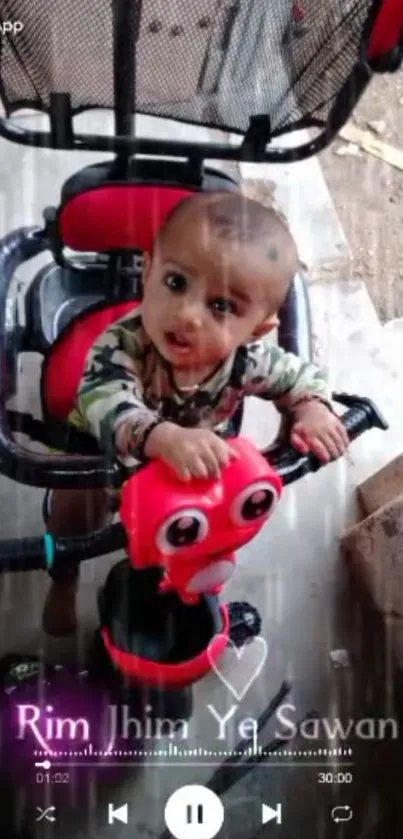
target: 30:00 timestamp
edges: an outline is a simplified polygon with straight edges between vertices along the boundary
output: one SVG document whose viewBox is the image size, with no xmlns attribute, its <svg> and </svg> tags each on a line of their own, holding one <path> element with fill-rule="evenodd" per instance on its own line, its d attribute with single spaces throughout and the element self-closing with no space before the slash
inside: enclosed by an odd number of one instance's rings
<svg viewBox="0 0 403 839">
<path fill-rule="evenodd" d="M 350 784 L 353 780 L 353 776 L 351 772 L 323 772 L 318 774 L 317 779 L 318 783 L 325 784 Z"/>
</svg>

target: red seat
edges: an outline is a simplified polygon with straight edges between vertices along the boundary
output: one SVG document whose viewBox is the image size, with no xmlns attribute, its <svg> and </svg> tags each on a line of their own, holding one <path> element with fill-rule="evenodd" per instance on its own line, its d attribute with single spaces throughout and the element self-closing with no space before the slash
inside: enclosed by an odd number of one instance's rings
<svg viewBox="0 0 403 839">
<path fill-rule="evenodd" d="M 95 309 L 85 312 L 72 322 L 53 345 L 43 365 L 41 388 L 44 412 L 49 416 L 59 419 L 66 419 L 75 404 L 75 399 L 87 356 L 96 339 L 111 324 L 140 304 L 134 300 L 113 304 L 105 303 L 102 307 L 98 304 Z"/>
</svg>

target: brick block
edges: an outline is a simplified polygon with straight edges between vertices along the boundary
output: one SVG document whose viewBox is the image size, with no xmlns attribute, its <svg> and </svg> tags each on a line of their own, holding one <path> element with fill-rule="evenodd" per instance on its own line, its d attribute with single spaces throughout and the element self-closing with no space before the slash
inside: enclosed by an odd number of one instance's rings
<svg viewBox="0 0 403 839">
<path fill-rule="evenodd" d="M 403 494 L 354 526 L 342 537 L 341 544 L 342 553 L 349 567 L 359 583 L 368 591 L 377 609 L 383 614 L 403 617 Z"/>
<path fill-rule="evenodd" d="M 357 489 L 358 499 L 361 507 L 365 516 L 371 515 L 385 505 L 389 504 L 395 498 L 403 494 L 403 454 L 396 458 L 361 484 Z"/>
</svg>

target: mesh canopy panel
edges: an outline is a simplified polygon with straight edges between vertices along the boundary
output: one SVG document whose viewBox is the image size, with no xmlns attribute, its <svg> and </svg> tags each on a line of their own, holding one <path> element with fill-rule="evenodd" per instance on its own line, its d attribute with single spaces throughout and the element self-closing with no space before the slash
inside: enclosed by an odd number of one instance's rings
<svg viewBox="0 0 403 839">
<path fill-rule="evenodd" d="M 362 53 L 364 35 L 374 0 L 303 0 L 302 7 L 289 0 L 142 0 L 140 27 L 136 50 L 136 82 L 133 94 L 133 111 L 238 132 L 246 131 L 251 115 L 269 114 L 273 134 L 280 134 L 299 125 L 325 125 L 335 98 Z M 18 34 L 0 36 L 0 95 L 8 115 L 17 108 L 28 107 L 48 111 L 50 92 L 70 93 L 74 113 L 91 108 L 114 108 L 114 93 L 112 1 L 106 0 L 0 0 L 1 20 L 21 21 L 23 28 Z"/>
</svg>

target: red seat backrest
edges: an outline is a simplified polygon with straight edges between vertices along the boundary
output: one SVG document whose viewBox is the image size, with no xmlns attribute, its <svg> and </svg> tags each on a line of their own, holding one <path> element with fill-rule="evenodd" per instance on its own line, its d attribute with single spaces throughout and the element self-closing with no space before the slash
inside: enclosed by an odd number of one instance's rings
<svg viewBox="0 0 403 839">
<path fill-rule="evenodd" d="M 95 252 L 102 253 L 120 250 L 132 250 L 149 251 L 157 233 L 170 211 L 182 200 L 192 194 L 192 190 L 159 185 L 142 185 L 130 183 L 110 185 L 106 184 L 85 190 L 71 198 L 61 207 L 58 217 L 58 234 L 64 246 L 79 252 Z"/>
</svg>

